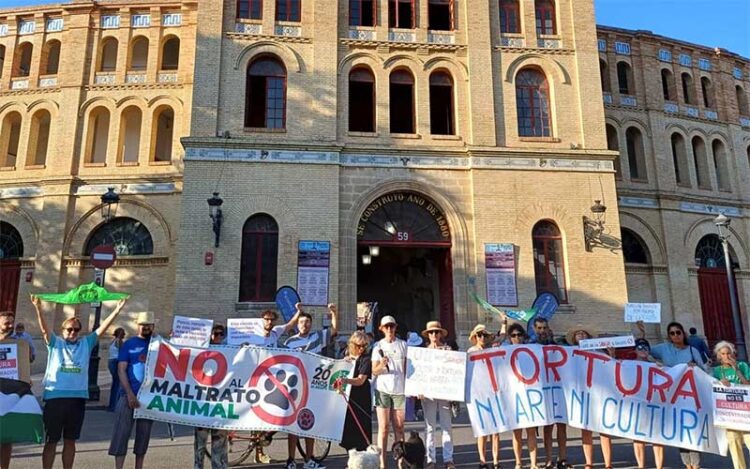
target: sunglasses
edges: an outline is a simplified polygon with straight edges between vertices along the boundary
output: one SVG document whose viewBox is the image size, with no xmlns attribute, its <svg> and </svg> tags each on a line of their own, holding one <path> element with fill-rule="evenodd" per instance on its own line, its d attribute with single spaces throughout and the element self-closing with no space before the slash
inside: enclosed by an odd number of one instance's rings
<svg viewBox="0 0 750 469">
<path fill-rule="evenodd" d="M 514 334 L 510 334 L 511 339 L 512 338 L 523 337 L 523 334 L 521 333 L 512 333 Z"/>
<path fill-rule="evenodd" d="M 636 350 L 641 351 L 650 351 L 650 347 L 647 345 L 637 345 L 635 348 Z"/>
<path fill-rule="evenodd" d="M 669 335 L 672 336 L 680 336 L 684 333 L 680 330 L 671 330 L 673 331 L 669 331 Z"/>
<path fill-rule="evenodd" d="M 437 334 L 441 334 L 441 331 L 433 330 L 432 331 L 428 331 L 427 334 L 430 335 Z"/>
<path fill-rule="evenodd" d="M 213 330 L 212 335 L 218 335 L 223 336 L 226 334 L 222 331 L 214 331 Z"/>
<path fill-rule="evenodd" d="M 63 329 L 69 333 L 79 333 L 81 330 L 81 328 L 76 328 L 68 327 L 68 328 Z"/>
<path fill-rule="evenodd" d="M 475 335 L 479 338 L 487 338 L 492 336 L 492 334 L 481 332 L 480 332 Z"/>
<path fill-rule="evenodd" d="M 383 326 L 382 327 L 389 329 L 394 328 L 397 326 L 394 324 L 387 324 Z"/>
</svg>

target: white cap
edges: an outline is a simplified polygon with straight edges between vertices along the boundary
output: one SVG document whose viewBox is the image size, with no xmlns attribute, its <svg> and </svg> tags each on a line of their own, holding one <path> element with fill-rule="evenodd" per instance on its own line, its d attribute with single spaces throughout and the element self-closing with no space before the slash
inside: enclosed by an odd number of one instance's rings
<svg viewBox="0 0 750 469">
<path fill-rule="evenodd" d="M 382 318 L 380 322 L 380 327 L 382 327 L 389 324 L 397 324 L 395 319 L 393 316 L 387 315 Z"/>
</svg>

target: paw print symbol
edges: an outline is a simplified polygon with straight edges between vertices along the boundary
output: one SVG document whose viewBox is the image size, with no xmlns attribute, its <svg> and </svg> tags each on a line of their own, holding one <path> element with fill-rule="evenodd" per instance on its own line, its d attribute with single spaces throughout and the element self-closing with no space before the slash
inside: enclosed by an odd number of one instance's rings
<svg viewBox="0 0 750 469">
<path fill-rule="evenodd" d="M 275 381 L 279 383 L 278 387 L 270 377 L 264 382 L 264 387 L 268 394 L 264 397 L 264 402 L 274 405 L 283 410 L 288 410 L 291 404 L 290 400 L 295 401 L 298 397 L 300 391 L 296 388 L 299 383 L 298 377 L 294 374 L 288 373 L 284 370 L 277 370 L 274 376 Z"/>
</svg>

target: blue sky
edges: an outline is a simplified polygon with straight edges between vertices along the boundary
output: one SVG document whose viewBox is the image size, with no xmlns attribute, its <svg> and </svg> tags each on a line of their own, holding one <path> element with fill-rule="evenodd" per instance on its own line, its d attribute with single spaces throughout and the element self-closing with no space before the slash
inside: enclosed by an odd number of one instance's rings
<svg viewBox="0 0 750 469">
<path fill-rule="evenodd" d="M 721 47 L 750 58 L 750 0 L 595 0 L 598 24 L 631 29 L 641 29 L 650 30 L 654 33 L 711 47 Z M 0 0 L 0 7 L 4 7 L 43 4 L 52 2 L 41 0 Z"/>
</svg>

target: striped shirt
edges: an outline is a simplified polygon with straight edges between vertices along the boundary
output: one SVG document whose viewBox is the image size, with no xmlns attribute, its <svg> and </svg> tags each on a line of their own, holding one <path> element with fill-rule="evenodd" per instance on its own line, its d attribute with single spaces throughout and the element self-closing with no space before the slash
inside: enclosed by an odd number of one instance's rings
<svg viewBox="0 0 750 469">
<path fill-rule="evenodd" d="M 298 351 L 303 351 L 318 354 L 320 355 L 325 345 L 323 339 L 324 335 L 323 331 L 315 331 L 308 333 L 305 337 L 298 334 L 292 336 L 287 339 L 284 344 L 287 348 Z"/>
</svg>

